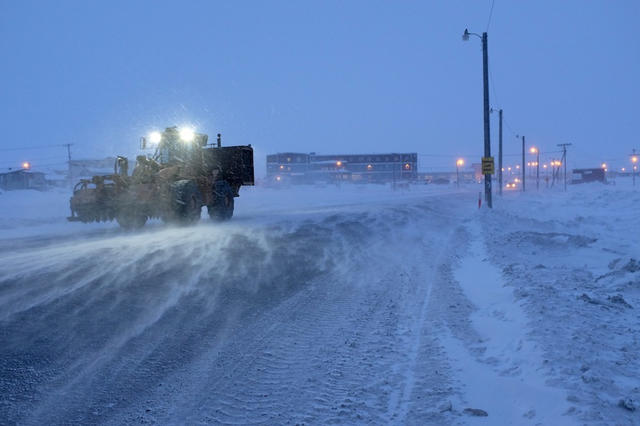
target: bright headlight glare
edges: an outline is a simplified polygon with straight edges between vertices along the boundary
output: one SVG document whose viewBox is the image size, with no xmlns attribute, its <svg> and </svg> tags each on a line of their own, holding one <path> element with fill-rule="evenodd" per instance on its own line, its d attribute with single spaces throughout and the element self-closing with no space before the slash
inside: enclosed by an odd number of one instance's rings
<svg viewBox="0 0 640 426">
<path fill-rule="evenodd" d="M 194 140 L 195 134 L 193 130 L 189 128 L 181 128 L 179 132 L 180 138 L 182 141 L 187 142 L 191 142 Z"/>
<path fill-rule="evenodd" d="M 162 138 L 162 134 L 160 132 L 154 131 L 149 134 L 149 139 L 152 144 L 159 144 Z"/>
</svg>

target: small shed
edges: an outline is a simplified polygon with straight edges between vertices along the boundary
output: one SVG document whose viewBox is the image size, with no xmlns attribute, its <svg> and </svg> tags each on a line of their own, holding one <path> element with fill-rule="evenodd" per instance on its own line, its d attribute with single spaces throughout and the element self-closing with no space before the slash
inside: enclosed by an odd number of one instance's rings
<svg viewBox="0 0 640 426">
<path fill-rule="evenodd" d="M 47 182 L 45 178 L 45 174 L 40 172 L 33 172 L 26 170 L 18 170 L 0 174 L 0 189 L 5 190 L 14 190 L 29 189 L 44 190 L 47 186 Z"/>
<path fill-rule="evenodd" d="M 605 170 L 601 168 L 589 168 L 587 169 L 573 169 L 572 174 L 572 184 L 577 184 L 593 182 L 599 182 L 606 183 L 606 177 Z"/>
</svg>

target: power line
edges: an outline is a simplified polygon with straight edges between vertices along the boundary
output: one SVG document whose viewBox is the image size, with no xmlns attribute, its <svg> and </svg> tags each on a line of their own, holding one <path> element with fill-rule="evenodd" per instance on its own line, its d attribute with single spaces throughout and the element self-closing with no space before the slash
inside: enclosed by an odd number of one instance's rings
<svg viewBox="0 0 640 426">
<path fill-rule="evenodd" d="M 62 145 L 58 144 L 56 145 L 45 145 L 28 147 L 12 148 L 4 148 L 0 149 L 3 152 L 12 151 L 30 150 L 39 149 L 61 147 L 66 145 Z"/>
<path fill-rule="evenodd" d="M 499 99 L 497 95 L 497 90 L 496 92 L 494 81 L 493 81 L 491 69 L 489 67 L 489 73 L 490 85 L 493 96 L 495 100 L 495 105 L 498 105 L 497 106 L 494 110 L 504 109 L 500 106 L 500 104 Z M 519 133 L 513 130 L 513 129 L 509 124 L 507 120 L 503 117 L 503 123 L 512 134 L 514 136 L 518 138 L 519 137 Z"/>
<path fill-rule="evenodd" d="M 491 22 L 493 10 L 494 8 L 495 0 L 492 0 L 487 24 L 486 29 L 487 33 L 489 28 Z"/>
<path fill-rule="evenodd" d="M 494 86 L 495 86 L 493 81 L 491 69 L 489 69 L 489 75 L 491 90 L 495 100 L 495 105 L 497 105 L 498 106 L 494 109 L 497 110 L 501 109 L 499 100 Z"/>
<path fill-rule="evenodd" d="M 444 158 L 449 158 L 470 157 L 479 156 L 479 153 L 469 154 L 428 154 L 418 153 L 418 157 Z M 540 151 L 540 155 L 547 154 L 562 153 L 562 150 L 556 150 L 552 151 Z M 521 153 L 513 154 L 503 154 L 503 156 L 515 157 L 516 156 L 521 156 Z"/>
<path fill-rule="evenodd" d="M 517 138 L 519 135 L 519 133 L 515 132 L 513 129 L 503 117 L 503 121 L 506 126 L 510 132 L 511 132 L 513 136 Z"/>
</svg>

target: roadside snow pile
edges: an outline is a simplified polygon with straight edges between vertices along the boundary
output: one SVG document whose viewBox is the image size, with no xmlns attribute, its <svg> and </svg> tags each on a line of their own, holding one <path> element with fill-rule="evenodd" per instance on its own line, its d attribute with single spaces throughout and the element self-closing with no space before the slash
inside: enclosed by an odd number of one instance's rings
<svg viewBox="0 0 640 426">
<path fill-rule="evenodd" d="M 59 221 L 64 221 L 69 214 L 69 203 L 70 191 L 67 189 L 58 189 L 45 192 L 33 190 L 26 190 L 4 191 L 0 192 L 0 230 L 16 227 L 37 225 Z"/>
<path fill-rule="evenodd" d="M 49 191 L 24 190 L 4 191 L 0 193 L 0 240 L 19 239 L 38 236 L 53 235 L 68 235 L 79 231 L 88 232 L 115 226 L 110 223 L 94 223 L 88 224 L 68 222 L 66 218 L 70 215 L 69 200 L 72 192 L 65 188 L 56 188 Z"/>
<path fill-rule="evenodd" d="M 527 316 L 523 308 L 515 301 L 512 289 L 506 286 L 502 271 L 488 260 L 479 222 L 471 221 L 465 226 L 466 237 L 471 243 L 454 274 L 455 280 L 474 308 L 469 317 L 475 333 L 462 334 L 452 328 L 452 334 L 463 338 L 455 339 L 442 339 L 448 354 L 464 385 L 459 400 L 453 405 L 463 407 L 471 404 L 482 408 L 481 410 L 466 408 L 461 413 L 471 416 L 482 416 L 476 412 L 482 412 L 499 424 L 573 424 L 565 391 L 557 386 L 548 385 L 544 372 L 540 368 L 544 358 L 539 348 L 527 336 Z M 477 420 L 467 419 L 465 423 L 476 424 Z"/>
<path fill-rule="evenodd" d="M 481 218 L 488 253 L 493 263 L 501 267 L 506 284 L 512 287 L 516 298 L 527 314 L 529 337 L 540 349 L 544 359 L 540 367 L 548 374 L 550 385 L 568 390 L 569 414 L 574 414 L 580 421 L 613 424 L 635 424 L 639 423 L 640 379 L 640 250 L 637 218 L 640 201 L 640 190 L 600 185 L 571 186 L 568 193 L 555 192 L 512 194 L 497 202 L 495 211 L 485 211 Z"/>
</svg>

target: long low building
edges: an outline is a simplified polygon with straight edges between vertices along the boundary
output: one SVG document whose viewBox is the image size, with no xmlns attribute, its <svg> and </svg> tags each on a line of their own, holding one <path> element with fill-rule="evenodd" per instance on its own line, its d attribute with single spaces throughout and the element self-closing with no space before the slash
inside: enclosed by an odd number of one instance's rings
<svg viewBox="0 0 640 426">
<path fill-rule="evenodd" d="M 43 190 L 47 188 L 47 183 L 44 173 L 30 171 L 23 169 L 0 174 L 0 189 L 5 190 L 13 190 L 30 189 Z"/>
<path fill-rule="evenodd" d="M 267 179 L 271 181 L 287 181 L 293 183 L 331 182 L 341 181 L 364 182 L 391 182 L 399 180 L 412 181 L 417 180 L 418 160 L 417 153 L 358 154 L 336 155 L 326 155 L 287 152 L 267 155 Z"/>
</svg>

